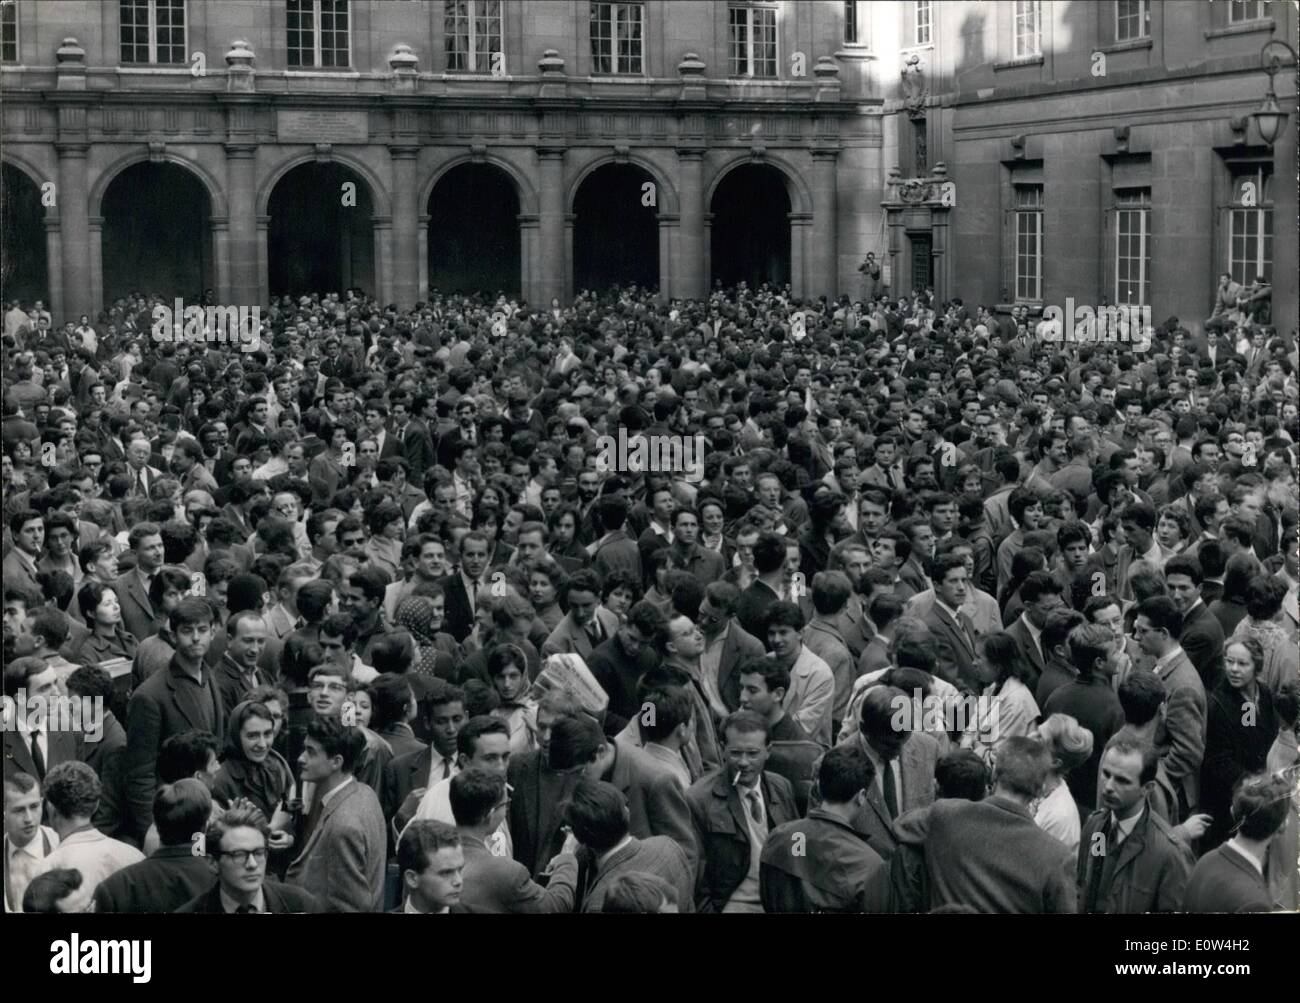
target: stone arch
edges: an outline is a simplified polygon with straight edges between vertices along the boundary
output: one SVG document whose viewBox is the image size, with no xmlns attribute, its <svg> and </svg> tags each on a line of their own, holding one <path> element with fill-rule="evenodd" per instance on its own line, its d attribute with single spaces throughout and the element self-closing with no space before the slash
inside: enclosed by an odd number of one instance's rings
<svg viewBox="0 0 1300 1003">
<path fill-rule="evenodd" d="M 53 173 L 45 175 L 28 160 L 10 150 L 6 150 L 0 158 L 0 162 L 7 164 L 27 177 L 39 191 L 44 181 L 57 181 L 57 164 Z M 45 216 L 57 219 L 59 204 L 56 199 L 56 206 L 45 207 Z"/>
<path fill-rule="evenodd" d="M 783 157 L 775 156 L 769 153 L 756 160 L 750 153 L 742 153 L 728 159 L 718 166 L 707 186 L 704 199 L 705 211 L 709 212 L 717 189 L 725 177 L 736 167 L 747 164 L 771 166 L 783 175 L 790 198 L 792 214 L 812 213 L 815 209 L 813 202 L 811 192 L 799 171 Z"/>
<path fill-rule="evenodd" d="M 584 163 L 575 174 L 566 191 L 565 211 L 572 214 L 578 192 L 587 178 L 601 167 L 612 164 L 626 164 L 638 167 L 646 172 L 658 187 L 656 194 L 657 203 L 656 210 L 659 215 L 677 215 L 679 211 L 679 200 L 676 188 L 662 166 L 649 158 L 629 153 L 626 157 L 612 152 L 594 158 Z"/>
<path fill-rule="evenodd" d="M 417 204 L 421 213 L 425 212 L 433 192 L 439 182 L 455 168 L 468 164 L 485 164 L 499 169 L 511 179 L 515 187 L 521 214 L 536 215 L 539 210 L 539 195 L 534 185 L 517 165 L 503 157 L 491 155 L 481 156 L 466 153 L 440 163 L 423 186 Z"/>
<path fill-rule="evenodd" d="M 323 162 L 338 164 L 352 171 L 368 185 L 374 215 L 378 217 L 391 217 L 391 196 L 377 174 L 360 159 L 333 151 Z M 277 165 L 267 176 L 259 186 L 256 203 L 258 217 L 267 217 L 271 195 L 278 183 L 291 171 L 297 167 L 318 161 L 315 153 L 305 153 L 290 158 Z"/>
<path fill-rule="evenodd" d="M 194 175 L 203 185 L 207 191 L 212 217 L 228 218 L 228 207 L 225 192 L 217 178 L 199 163 L 171 152 L 165 152 L 155 158 L 148 151 L 134 150 L 120 157 L 104 169 L 91 187 L 88 202 L 88 214 L 91 218 L 102 216 L 102 201 L 107 190 L 122 172 L 138 163 L 160 160 L 181 167 Z"/>
</svg>

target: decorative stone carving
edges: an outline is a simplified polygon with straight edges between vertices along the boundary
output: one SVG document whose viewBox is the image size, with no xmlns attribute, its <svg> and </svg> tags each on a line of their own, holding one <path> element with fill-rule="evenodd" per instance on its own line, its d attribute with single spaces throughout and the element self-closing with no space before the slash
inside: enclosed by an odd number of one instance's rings
<svg viewBox="0 0 1300 1003">
<path fill-rule="evenodd" d="M 396 92 L 413 93 L 416 89 L 418 82 L 418 71 L 419 61 L 411 46 L 405 43 L 399 43 L 394 46 L 388 60 L 392 76 L 391 81 L 392 90 Z"/>
<path fill-rule="evenodd" d="M 1023 134 L 1019 134 L 1012 137 L 1010 142 L 1012 147 L 1014 159 L 1021 160 L 1025 159 L 1026 155 L 1026 143 L 1027 137 Z"/>
<path fill-rule="evenodd" d="M 841 92 L 841 85 L 838 66 L 833 57 L 829 56 L 820 56 L 814 67 L 814 75 L 817 85 L 814 100 L 819 102 L 840 100 Z"/>
<path fill-rule="evenodd" d="M 704 100 L 706 96 L 705 79 L 706 65 L 695 52 L 687 52 L 678 65 L 678 72 L 681 79 L 681 92 L 679 96 L 679 100 Z"/>
<path fill-rule="evenodd" d="M 86 75 L 85 52 L 75 37 L 66 37 L 56 52 L 57 74 L 56 89 L 82 91 L 86 90 Z"/>
<path fill-rule="evenodd" d="M 1129 152 L 1130 127 L 1126 125 L 1114 127 L 1113 134 L 1116 141 L 1118 152 L 1123 153 Z"/>
<path fill-rule="evenodd" d="M 567 75 L 565 71 L 565 62 L 556 49 L 546 49 L 538 63 L 541 79 L 538 91 L 538 98 L 562 98 L 567 96 Z"/>
<path fill-rule="evenodd" d="M 224 55 L 227 66 L 227 92 L 252 93 L 255 89 L 255 55 L 247 41 L 240 39 L 232 42 L 231 49 Z"/>
<path fill-rule="evenodd" d="M 928 89 L 918 55 L 914 53 L 907 60 L 901 72 L 903 101 L 909 115 L 914 118 L 923 115 L 926 102 L 928 98 Z"/>
</svg>

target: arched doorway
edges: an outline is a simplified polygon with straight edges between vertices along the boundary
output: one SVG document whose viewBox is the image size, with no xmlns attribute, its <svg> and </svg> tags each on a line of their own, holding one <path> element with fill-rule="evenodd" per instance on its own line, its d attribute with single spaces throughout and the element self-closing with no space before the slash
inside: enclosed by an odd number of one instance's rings
<svg viewBox="0 0 1300 1003">
<path fill-rule="evenodd" d="M 505 171 L 490 164 L 465 163 L 452 168 L 439 179 L 428 198 L 428 287 L 442 292 L 483 293 L 493 300 L 499 291 L 513 297 L 521 294 L 521 243 L 519 223 L 520 201 L 513 181 Z"/>
<path fill-rule="evenodd" d="M 584 289 L 603 291 L 614 285 L 634 284 L 656 290 L 660 284 L 658 202 L 663 196 L 649 172 L 633 164 L 607 164 L 595 169 L 583 180 L 574 197 L 573 279 L 575 292 Z"/>
<path fill-rule="evenodd" d="M 321 292 L 340 292 L 354 287 L 375 293 L 375 256 L 372 194 L 366 182 L 354 171 L 339 163 L 311 163 L 298 165 L 278 180 L 268 200 L 269 228 L 267 242 L 269 291 L 274 296 Z"/>
<path fill-rule="evenodd" d="M 5 302 L 16 299 L 29 307 L 37 300 L 43 300 L 47 308 L 50 304 L 46 233 L 44 225 L 45 208 L 41 203 L 40 188 L 25 172 L 8 163 L 3 163 L 0 178 L 0 284 Z"/>
<path fill-rule="evenodd" d="M 167 299 L 179 297 L 199 302 L 205 289 L 216 286 L 209 193 L 200 178 L 178 164 L 145 162 L 130 165 L 112 179 L 101 200 L 103 292 L 106 303 L 135 291 L 158 294 Z"/>
<path fill-rule="evenodd" d="M 715 189 L 712 199 L 711 269 L 713 282 L 729 288 L 744 280 L 752 287 L 767 283 L 781 286 L 791 280 L 791 203 L 785 177 L 777 168 L 762 164 L 742 164 L 727 173 Z"/>
</svg>

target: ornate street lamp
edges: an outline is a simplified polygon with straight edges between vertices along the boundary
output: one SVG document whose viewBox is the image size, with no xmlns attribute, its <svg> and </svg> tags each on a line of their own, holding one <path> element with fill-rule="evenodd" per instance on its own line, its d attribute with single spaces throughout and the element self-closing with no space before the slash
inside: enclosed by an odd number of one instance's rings
<svg viewBox="0 0 1300 1003">
<path fill-rule="evenodd" d="M 1297 62 L 1297 51 L 1287 43 L 1279 39 L 1273 39 L 1266 43 L 1261 50 L 1260 56 L 1262 65 L 1269 78 L 1268 91 L 1260 107 L 1250 115 L 1255 119 L 1261 138 L 1265 144 L 1271 147 L 1284 130 L 1288 114 L 1279 107 L 1274 86 L 1274 77 L 1284 65 L 1281 56 L 1276 50 L 1283 49 L 1290 55 L 1290 63 L 1285 65 L 1295 66 Z"/>
</svg>

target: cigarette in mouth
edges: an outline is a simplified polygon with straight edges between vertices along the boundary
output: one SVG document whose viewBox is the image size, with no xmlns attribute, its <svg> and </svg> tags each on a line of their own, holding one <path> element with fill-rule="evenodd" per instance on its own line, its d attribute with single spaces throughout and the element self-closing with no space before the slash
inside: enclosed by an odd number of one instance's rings
<svg viewBox="0 0 1300 1003">
<path fill-rule="evenodd" d="M 742 771 L 737 771 L 734 777 L 732 783 L 734 787 L 739 781 L 742 775 Z"/>
</svg>

